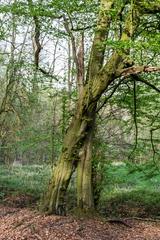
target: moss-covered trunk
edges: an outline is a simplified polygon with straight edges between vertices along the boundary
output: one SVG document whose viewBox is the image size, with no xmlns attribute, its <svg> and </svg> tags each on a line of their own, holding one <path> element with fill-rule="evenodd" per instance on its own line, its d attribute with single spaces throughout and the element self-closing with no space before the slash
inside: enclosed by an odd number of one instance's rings
<svg viewBox="0 0 160 240">
<path fill-rule="evenodd" d="M 88 134 L 85 140 L 81 149 L 80 150 L 80 159 L 78 163 L 77 170 L 77 207 L 82 210 L 87 211 L 93 208 L 94 208 L 93 194 L 92 183 L 92 150 L 93 138 L 94 128 L 95 116 L 95 112 L 93 112 L 92 115 L 92 123 L 88 132 Z"/>
<path fill-rule="evenodd" d="M 84 102 L 80 101 L 77 107 L 77 112 L 73 118 L 65 137 L 61 154 L 56 166 L 54 168 L 52 177 L 49 186 L 48 190 L 45 196 L 44 195 L 44 200 L 41 207 L 42 210 L 48 213 L 65 214 L 66 204 L 66 193 L 69 182 L 71 177 L 73 173 L 77 167 L 77 165 L 81 166 L 81 164 L 85 164 L 85 169 L 84 173 L 81 168 L 78 170 L 83 172 L 83 191 L 87 185 L 91 193 L 91 176 L 90 147 L 90 143 L 92 129 L 93 119 L 93 112 L 95 115 L 95 109 L 96 105 L 91 103 L 90 107 L 84 104 Z M 85 152 L 84 160 L 82 156 Z"/>
<path fill-rule="evenodd" d="M 54 169 L 53 174 L 42 208 L 42 210 L 49 213 L 64 214 L 65 210 L 66 200 L 65 202 L 67 188 L 72 175 L 78 164 L 78 179 L 77 183 L 78 189 L 78 207 L 87 209 L 93 207 L 93 202 L 91 184 L 91 153 L 92 135 L 96 110 L 97 102 L 104 90 L 108 85 L 113 77 L 113 75 L 116 70 L 117 64 L 119 62 L 119 58 L 116 54 L 115 56 L 113 56 L 108 65 L 108 72 L 106 69 L 104 76 L 101 75 L 93 80 L 92 90 L 89 88 L 90 82 L 85 86 L 76 107 L 76 112 L 69 127 L 64 139 L 62 150 L 59 160 L 56 167 Z M 105 75 L 106 80 L 104 84 L 103 79 Z"/>
<path fill-rule="evenodd" d="M 66 195 L 66 191 L 72 174 L 74 170 L 74 166 L 73 166 L 71 161 L 67 161 L 63 153 L 57 165 L 54 169 L 52 178 L 50 182 L 48 190 L 45 196 L 44 197 L 44 202 L 42 203 L 41 210 L 46 212 L 46 213 L 50 214 L 54 213 L 60 215 L 65 215 L 66 211 L 66 198 L 65 200 Z"/>
</svg>

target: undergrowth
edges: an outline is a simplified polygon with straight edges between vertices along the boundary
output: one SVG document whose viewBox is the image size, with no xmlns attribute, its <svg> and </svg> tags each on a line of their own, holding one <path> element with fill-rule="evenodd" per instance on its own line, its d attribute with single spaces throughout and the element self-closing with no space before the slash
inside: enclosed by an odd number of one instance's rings
<svg viewBox="0 0 160 240">
<path fill-rule="evenodd" d="M 6 196 L 11 195 L 21 195 L 19 194 L 25 195 L 29 195 L 33 197 L 34 198 L 39 199 L 44 190 L 48 183 L 50 176 L 51 172 L 51 168 L 49 166 L 45 165 L 44 166 L 40 165 L 35 165 L 27 166 L 29 165 L 21 166 L 7 167 L 1 164 L 0 169 L 0 199 L 2 199 Z"/>
<path fill-rule="evenodd" d="M 129 164 L 130 165 L 114 166 L 110 165 L 106 166 L 105 171 L 105 177 L 103 183 L 104 187 L 102 192 L 100 201 L 99 208 L 105 215 L 109 216 L 113 215 L 114 216 L 139 216 L 139 217 L 160 215 L 160 172 L 158 168 L 155 168 L 155 165 L 151 163 L 147 164 L 142 164 L 137 166 Z"/>
<path fill-rule="evenodd" d="M 124 164 L 118 166 L 114 166 L 111 164 L 105 166 L 104 171 L 103 189 L 101 195 L 99 203 L 99 211 L 107 216 L 139 216 L 139 217 L 160 215 L 160 173 L 158 169 L 152 164 L 143 164 L 137 166 Z M 14 195 L 23 195 L 30 196 L 38 201 L 45 189 L 48 184 L 49 179 L 51 175 L 51 168 L 46 165 L 19 166 L 8 168 L 2 165 L 0 167 L 0 200 L 3 201 L 7 196 Z M 76 203 L 74 185 L 70 186 L 70 192 L 68 200 L 70 201 L 69 205 L 73 208 Z"/>
</svg>

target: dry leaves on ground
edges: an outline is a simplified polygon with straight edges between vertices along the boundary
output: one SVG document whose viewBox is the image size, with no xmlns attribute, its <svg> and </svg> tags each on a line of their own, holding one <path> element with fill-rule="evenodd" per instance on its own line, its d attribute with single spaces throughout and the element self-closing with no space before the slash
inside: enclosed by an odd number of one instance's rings
<svg viewBox="0 0 160 240">
<path fill-rule="evenodd" d="M 0 240 L 84 240 L 148 240 L 160 240 L 160 222 L 152 222 L 133 220 L 128 220 L 128 222 L 132 227 L 128 227 L 123 224 L 119 223 L 113 223 L 106 222 L 100 219 L 78 219 L 71 216 L 64 217 L 58 216 L 46 216 L 39 213 L 30 209 L 24 208 L 23 209 L 17 208 L 13 208 L 0 205 Z"/>
</svg>

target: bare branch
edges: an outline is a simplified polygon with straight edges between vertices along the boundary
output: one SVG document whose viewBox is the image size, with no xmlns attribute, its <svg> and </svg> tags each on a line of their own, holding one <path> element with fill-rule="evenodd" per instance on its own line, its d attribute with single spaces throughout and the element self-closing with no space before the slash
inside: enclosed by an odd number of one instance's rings
<svg viewBox="0 0 160 240">
<path fill-rule="evenodd" d="M 160 93 L 160 89 L 156 87 L 156 86 L 144 79 L 137 75 L 132 75 L 132 79 L 136 80 L 137 81 L 141 82 L 147 85 L 159 93 Z"/>
<path fill-rule="evenodd" d="M 105 105 L 108 101 L 114 94 L 123 81 L 123 79 L 122 79 L 116 84 L 118 85 L 114 86 L 113 90 L 110 95 L 106 97 L 101 105 L 97 108 L 96 112 L 99 112 Z"/>
<path fill-rule="evenodd" d="M 38 67 L 37 71 L 38 70 L 45 75 L 47 76 L 45 77 L 49 77 L 55 79 L 57 81 L 59 81 L 58 77 L 54 75 L 53 75 L 49 72 L 46 71 L 46 70 L 39 67 Z"/>
</svg>

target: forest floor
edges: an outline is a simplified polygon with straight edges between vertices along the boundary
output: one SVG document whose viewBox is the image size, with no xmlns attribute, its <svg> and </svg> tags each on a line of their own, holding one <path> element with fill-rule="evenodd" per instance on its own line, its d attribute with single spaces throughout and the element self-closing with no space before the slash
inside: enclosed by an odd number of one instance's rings
<svg viewBox="0 0 160 240">
<path fill-rule="evenodd" d="M 100 217 L 94 218 L 78 218 L 70 215 L 66 217 L 54 216 L 46 216 L 39 213 L 36 209 L 41 194 L 44 190 L 49 180 L 50 172 L 48 166 L 25 166 L 12 168 L 10 169 L 4 166 L 0 166 L 0 240 L 160 240 L 160 176 L 159 171 L 155 170 L 154 166 L 144 165 L 136 167 L 132 166 L 113 166 L 111 165 L 106 167 L 106 181 L 103 188 L 100 209 L 104 216 L 111 219 L 115 218 L 121 221 L 108 221 L 108 219 Z M 74 195 L 70 191 L 70 204 L 73 205 Z M 156 222 L 152 218 L 157 218 Z"/>
<path fill-rule="evenodd" d="M 82 218 L 78 218 L 71 216 L 64 217 L 52 215 L 50 216 L 45 216 L 34 210 L 26 207 L 22 208 L 10 207 L 6 205 L 0 204 L 0 240 L 84 240 L 140 240 L 160 240 L 160 222 L 138 220 L 134 219 L 125 220 L 126 225 L 121 222 L 107 222 L 105 219 L 97 218 L 86 219 Z"/>
</svg>

